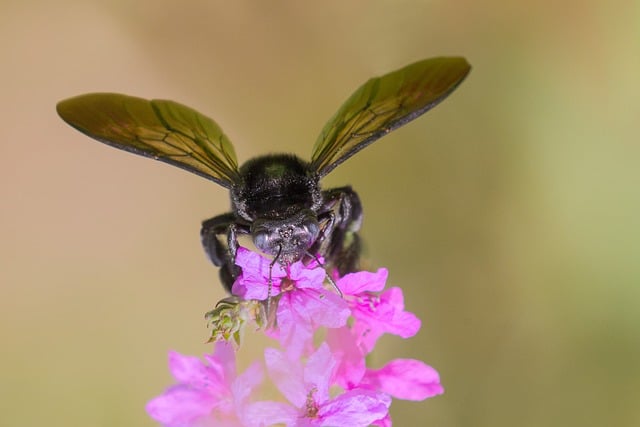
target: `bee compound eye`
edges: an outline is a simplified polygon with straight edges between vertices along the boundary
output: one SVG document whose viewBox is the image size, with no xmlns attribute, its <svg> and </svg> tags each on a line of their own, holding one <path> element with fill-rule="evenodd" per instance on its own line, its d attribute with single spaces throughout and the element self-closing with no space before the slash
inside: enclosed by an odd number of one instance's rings
<svg viewBox="0 0 640 427">
<path fill-rule="evenodd" d="M 266 253 L 269 247 L 270 238 L 269 233 L 263 230 L 261 230 L 253 233 L 253 241 L 256 247 L 262 251 Z"/>
<path fill-rule="evenodd" d="M 310 246 L 316 240 L 319 234 L 320 228 L 318 222 L 313 218 L 308 218 L 303 222 L 303 227 L 306 231 L 306 232 Z"/>
</svg>

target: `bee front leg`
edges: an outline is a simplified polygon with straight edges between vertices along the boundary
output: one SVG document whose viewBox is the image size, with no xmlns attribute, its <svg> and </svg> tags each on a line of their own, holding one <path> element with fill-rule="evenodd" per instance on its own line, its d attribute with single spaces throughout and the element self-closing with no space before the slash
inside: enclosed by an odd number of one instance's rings
<svg viewBox="0 0 640 427">
<path fill-rule="evenodd" d="M 360 238 L 357 232 L 361 227 L 363 216 L 362 206 L 359 198 L 349 185 L 341 188 L 330 189 L 323 192 L 324 200 L 323 212 L 319 214 L 319 220 L 324 220 L 327 224 L 318 243 L 316 250 L 325 256 L 329 264 L 336 268 L 341 276 L 358 270 L 361 246 Z"/>
<path fill-rule="evenodd" d="M 202 223 L 201 232 L 201 241 L 206 254 L 212 263 L 216 266 L 220 267 L 219 274 L 222 284 L 226 291 L 230 293 L 232 285 L 237 277 L 240 273 L 241 269 L 235 265 L 235 261 L 238 245 L 237 238 L 238 234 L 246 234 L 250 231 L 247 225 L 238 223 L 236 216 L 232 213 L 226 213 L 207 220 Z"/>
</svg>

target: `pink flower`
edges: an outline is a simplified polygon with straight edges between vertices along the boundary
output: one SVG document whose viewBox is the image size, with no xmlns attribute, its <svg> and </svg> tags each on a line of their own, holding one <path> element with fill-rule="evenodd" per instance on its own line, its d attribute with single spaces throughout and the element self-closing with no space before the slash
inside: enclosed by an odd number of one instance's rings
<svg viewBox="0 0 640 427">
<path fill-rule="evenodd" d="M 243 247 L 239 247 L 236 256 L 236 264 L 242 268 L 242 273 L 232 287 L 232 293 L 245 299 L 262 300 L 279 295 L 281 292 L 289 290 L 292 281 L 298 288 L 321 288 L 327 273 L 315 263 L 306 266 L 301 262 L 296 262 L 286 267 L 278 263 L 271 265 L 273 261 Z M 268 296 L 268 288 L 269 278 L 272 283 L 271 294 Z"/>
<path fill-rule="evenodd" d="M 420 328 L 421 322 L 414 314 L 404 310 L 404 302 L 402 290 L 396 287 L 391 288 L 379 294 L 384 288 L 388 274 L 386 269 L 381 268 L 375 273 L 365 271 L 348 274 L 341 278 L 337 284 L 345 296 L 355 320 L 353 330 L 366 353 L 370 352 L 381 335 L 385 333 L 393 334 L 405 338 L 413 336 Z"/>
<path fill-rule="evenodd" d="M 271 297 L 280 295 L 276 312 L 277 330 L 269 332 L 278 340 L 292 358 L 298 357 L 308 349 L 315 330 L 319 327 L 337 328 L 345 325 L 350 313 L 345 301 L 334 293 L 324 288 L 326 273 L 324 269 L 314 264 L 306 266 L 300 261 L 285 267 L 275 263 L 271 271 L 272 284 Z M 232 293 L 245 298 L 266 299 L 268 295 L 269 269 L 271 261 L 255 253 L 239 247 L 236 262 L 242 269 L 242 274 L 233 285 Z"/>
<path fill-rule="evenodd" d="M 329 389 L 335 368 L 336 362 L 327 345 L 323 343 L 318 350 L 309 357 L 304 368 L 299 362 L 290 360 L 287 355 L 274 349 L 266 349 L 265 358 L 270 376 L 278 388 L 290 403 L 268 402 L 258 402 L 247 407 L 247 418 L 256 426 L 263 425 L 268 426 L 282 422 L 287 426 L 296 426 L 303 427 L 322 426 L 349 427 L 366 426 L 386 416 L 391 400 L 387 394 L 365 389 L 352 389 L 332 398 L 329 394 Z"/>
<path fill-rule="evenodd" d="M 235 353 L 230 343 L 218 342 L 213 355 L 205 355 L 205 364 L 195 357 L 184 356 L 174 351 L 169 354 L 169 369 L 178 383 L 148 403 L 146 409 L 151 417 L 167 427 L 243 426 L 244 407 L 253 389 L 261 382 L 263 377 L 260 365 L 256 363 L 249 367 L 242 375 L 236 376 Z"/>
</svg>

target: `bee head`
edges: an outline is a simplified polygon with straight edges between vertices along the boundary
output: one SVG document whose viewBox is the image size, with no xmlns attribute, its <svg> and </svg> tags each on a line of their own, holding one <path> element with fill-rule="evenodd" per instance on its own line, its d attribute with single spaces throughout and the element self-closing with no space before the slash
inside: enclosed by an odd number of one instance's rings
<svg viewBox="0 0 640 427">
<path fill-rule="evenodd" d="M 251 228 L 251 233 L 255 246 L 264 253 L 277 257 L 278 261 L 286 263 L 294 262 L 300 260 L 317 239 L 319 234 L 320 228 L 316 215 L 311 210 L 305 209 L 291 217 L 279 220 L 265 219 L 258 219 L 253 222 Z"/>
</svg>

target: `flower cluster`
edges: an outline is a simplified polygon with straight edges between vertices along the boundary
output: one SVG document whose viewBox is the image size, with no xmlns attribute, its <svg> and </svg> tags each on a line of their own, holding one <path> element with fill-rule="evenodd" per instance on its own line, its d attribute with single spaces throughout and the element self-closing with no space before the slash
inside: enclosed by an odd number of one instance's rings
<svg viewBox="0 0 640 427">
<path fill-rule="evenodd" d="M 239 248 L 235 262 L 242 270 L 232 289 L 233 296 L 207 315 L 214 328 L 215 351 L 202 362 L 198 359 L 173 352 L 169 354 L 169 368 L 178 383 L 147 404 L 147 412 L 165 427 L 252 426 L 258 427 L 275 425 L 298 426 L 392 426 L 388 410 L 392 399 L 421 400 L 443 393 L 437 371 L 420 361 L 411 359 L 394 359 L 378 370 L 366 367 L 366 357 L 373 349 L 378 339 L 386 333 L 406 338 L 413 336 L 420 328 L 420 319 L 405 310 L 401 288 L 393 287 L 385 290 L 387 271 L 351 273 L 339 278 L 336 284 L 342 296 L 325 287 L 327 278 L 324 268 L 317 264 L 304 265 L 301 261 L 285 267 L 246 249 Z M 267 347 L 261 361 L 256 361 L 241 374 L 236 373 L 235 351 L 244 325 L 250 318 L 265 328 L 265 332 L 279 343 L 279 349 Z M 258 391 L 265 378 L 265 368 L 268 376 L 281 395 L 281 400 L 263 400 Z M 322 342 L 318 343 L 319 329 L 324 331 Z"/>
</svg>

